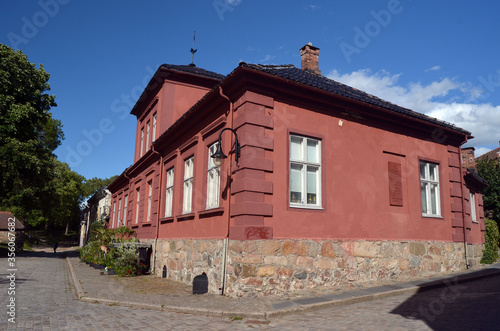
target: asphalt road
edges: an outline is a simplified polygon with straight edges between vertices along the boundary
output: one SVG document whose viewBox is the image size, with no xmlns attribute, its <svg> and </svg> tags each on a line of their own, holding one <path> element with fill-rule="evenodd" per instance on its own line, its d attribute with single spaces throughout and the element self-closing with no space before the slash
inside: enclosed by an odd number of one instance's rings
<svg viewBox="0 0 500 331">
<path fill-rule="evenodd" d="M 35 256 L 16 257 L 14 268 L 10 267 L 6 258 L 0 259 L 0 299 L 2 303 L 0 314 L 0 330 L 100 330 L 104 329 L 123 330 L 240 330 L 245 329 L 308 330 L 500 330 L 500 276 L 493 276 L 476 281 L 456 285 L 451 278 L 447 286 L 411 295 L 395 296 L 379 300 L 291 315 L 271 320 L 269 324 L 261 324 L 223 318 L 136 309 L 81 302 L 76 299 L 65 259 L 59 254 L 48 253 Z"/>
</svg>

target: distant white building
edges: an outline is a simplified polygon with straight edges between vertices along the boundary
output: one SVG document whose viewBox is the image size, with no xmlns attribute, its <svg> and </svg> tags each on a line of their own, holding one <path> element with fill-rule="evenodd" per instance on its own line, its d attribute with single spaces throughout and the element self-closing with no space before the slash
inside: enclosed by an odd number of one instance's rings
<svg viewBox="0 0 500 331">
<path fill-rule="evenodd" d="M 81 232 L 80 237 L 80 247 L 83 247 L 87 242 L 89 238 L 90 232 L 90 228 L 93 223 L 97 221 L 105 223 L 109 220 L 110 215 L 111 195 L 110 191 L 105 188 L 95 193 L 92 197 L 87 200 L 87 206 L 82 212 Z"/>
</svg>

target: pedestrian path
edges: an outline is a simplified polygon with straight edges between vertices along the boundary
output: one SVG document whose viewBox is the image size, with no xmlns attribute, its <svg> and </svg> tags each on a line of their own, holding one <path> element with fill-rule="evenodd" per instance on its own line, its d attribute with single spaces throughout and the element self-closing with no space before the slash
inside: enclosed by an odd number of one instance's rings
<svg viewBox="0 0 500 331">
<path fill-rule="evenodd" d="M 97 270 L 85 264 L 80 262 L 76 254 L 68 253 L 67 260 L 70 273 L 79 298 L 82 301 L 112 305 L 201 315 L 259 320 L 268 320 L 275 317 L 330 307 L 339 306 L 374 300 L 396 295 L 411 294 L 438 287 L 443 287 L 466 282 L 500 274 L 500 263 L 460 273 L 437 277 L 421 279 L 408 282 L 381 285 L 376 287 L 358 288 L 345 290 L 333 289 L 314 289 L 307 292 L 263 297 L 231 298 L 215 294 L 192 295 L 190 286 L 152 276 L 133 277 L 128 279 L 103 275 L 101 270 Z"/>
</svg>

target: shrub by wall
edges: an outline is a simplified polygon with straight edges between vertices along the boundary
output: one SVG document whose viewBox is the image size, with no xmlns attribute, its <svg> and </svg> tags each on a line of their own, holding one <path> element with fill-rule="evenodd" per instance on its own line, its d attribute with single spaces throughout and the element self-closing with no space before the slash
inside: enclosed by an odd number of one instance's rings
<svg viewBox="0 0 500 331">
<path fill-rule="evenodd" d="M 491 264 L 497 261 L 499 257 L 498 252 L 498 248 L 500 237 L 499 229 L 497 224 L 494 220 L 486 219 L 485 222 L 485 248 L 483 253 L 483 257 L 480 263 L 487 264 Z"/>
</svg>

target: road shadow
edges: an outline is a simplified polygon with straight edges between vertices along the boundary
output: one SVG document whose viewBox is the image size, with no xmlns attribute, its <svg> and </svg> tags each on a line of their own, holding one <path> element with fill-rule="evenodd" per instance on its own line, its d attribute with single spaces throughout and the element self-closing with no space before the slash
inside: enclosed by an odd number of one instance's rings
<svg viewBox="0 0 500 331">
<path fill-rule="evenodd" d="M 499 328 L 500 306 L 500 264 L 496 264 L 490 268 L 434 281 L 415 284 L 421 288 L 418 292 L 390 312 L 409 319 L 424 321 L 432 330 L 493 330 Z"/>
</svg>

